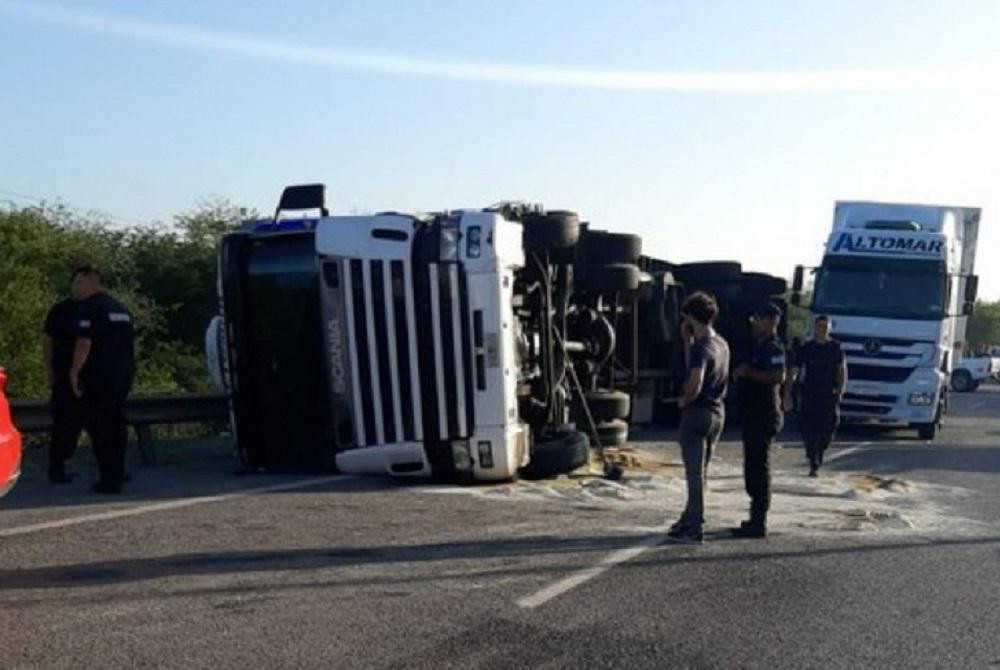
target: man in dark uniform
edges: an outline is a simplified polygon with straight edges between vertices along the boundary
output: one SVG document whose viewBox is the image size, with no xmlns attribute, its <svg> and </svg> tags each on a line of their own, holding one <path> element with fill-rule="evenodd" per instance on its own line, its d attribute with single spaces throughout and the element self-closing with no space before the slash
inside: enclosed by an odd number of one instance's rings
<svg viewBox="0 0 1000 670">
<path fill-rule="evenodd" d="M 798 384 L 800 396 L 799 409 L 799 425 L 810 466 L 809 476 L 816 477 L 823 460 L 824 453 L 832 440 L 839 421 L 838 405 L 843 394 L 847 379 L 844 355 L 839 343 L 829 337 L 830 324 L 828 316 L 820 315 L 814 320 L 814 338 L 805 343 L 798 352 L 790 372 L 791 381 Z M 786 388 L 785 407 L 789 406 L 792 401 Z"/>
<path fill-rule="evenodd" d="M 50 391 L 50 410 L 53 424 L 50 439 L 48 477 L 52 483 L 69 483 L 74 477 L 66 472 L 65 464 L 75 451 L 83 426 L 82 415 L 78 401 L 70 386 L 69 375 L 76 336 L 77 318 L 81 297 L 74 288 L 75 272 L 71 279 L 71 297 L 58 302 L 49 310 L 44 323 L 43 350 Z"/>
<path fill-rule="evenodd" d="M 739 382 L 738 392 L 744 452 L 744 476 L 746 490 L 751 500 L 749 519 L 731 532 L 738 537 L 762 538 L 766 536 L 766 519 L 770 504 L 769 450 L 773 439 L 782 427 L 783 419 L 779 389 L 785 378 L 785 353 L 777 337 L 777 329 L 781 316 L 781 310 L 772 303 L 764 303 L 754 310 L 752 324 L 755 343 L 748 360 L 737 367 L 733 376 Z"/>
<path fill-rule="evenodd" d="M 134 368 L 133 333 L 132 317 L 124 306 L 101 289 L 100 275 L 94 268 L 86 267 L 75 272 L 74 278 L 84 299 L 81 304 L 70 372 L 70 383 L 75 396 L 81 399 L 85 426 L 91 438 L 100 474 L 99 481 L 92 487 L 98 493 L 120 493 L 125 476 L 124 465 L 127 436 L 126 429 L 125 402 L 132 383 Z"/>
</svg>

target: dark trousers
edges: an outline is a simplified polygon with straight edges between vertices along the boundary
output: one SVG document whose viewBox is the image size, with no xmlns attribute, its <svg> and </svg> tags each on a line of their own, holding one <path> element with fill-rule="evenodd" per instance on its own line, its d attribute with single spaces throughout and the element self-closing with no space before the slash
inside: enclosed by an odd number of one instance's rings
<svg viewBox="0 0 1000 670">
<path fill-rule="evenodd" d="M 701 407 L 691 407 L 683 410 L 681 419 L 679 441 L 687 480 L 687 503 L 681 517 L 685 524 L 700 529 L 704 523 L 704 491 L 708 465 L 711 458 L 713 449 L 719 438 L 725 422 L 723 409 L 713 410 Z"/>
<path fill-rule="evenodd" d="M 125 410 L 125 395 L 113 395 L 88 398 L 84 399 L 85 417 L 85 427 L 92 440 L 94 453 L 97 463 L 101 482 L 110 485 L 121 485 L 124 479 L 126 446 L 127 442 L 127 428 Z"/>
<path fill-rule="evenodd" d="M 744 463 L 744 478 L 746 491 L 751 500 L 750 509 L 751 521 L 764 523 L 770 506 L 771 492 L 771 481 L 769 465 L 769 452 L 773 439 L 782 427 L 783 416 L 779 413 L 775 415 L 744 417 L 742 431 Z"/>
<path fill-rule="evenodd" d="M 837 401 L 834 396 L 819 398 L 803 397 L 799 419 L 799 426 L 808 459 L 812 467 L 816 468 L 822 465 L 824 453 L 832 441 L 839 423 L 839 414 Z"/>
<path fill-rule="evenodd" d="M 50 400 L 50 410 L 53 422 L 50 435 L 49 458 L 49 473 L 58 475 L 65 473 L 65 463 L 74 454 L 81 434 L 84 428 L 84 413 L 79 400 L 73 396 L 71 390 L 53 390 Z"/>
</svg>

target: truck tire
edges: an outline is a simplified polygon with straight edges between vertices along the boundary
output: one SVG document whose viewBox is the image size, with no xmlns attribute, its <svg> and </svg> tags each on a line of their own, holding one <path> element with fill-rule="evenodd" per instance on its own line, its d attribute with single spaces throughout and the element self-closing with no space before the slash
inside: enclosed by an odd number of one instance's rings
<svg viewBox="0 0 1000 670">
<path fill-rule="evenodd" d="M 640 282 L 640 270 L 635 264 L 616 263 L 612 264 L 587 266 L 585 274 L 576 278 L 581 287 L 595 293 L 610 294 L 636 290 Z"/>
<path fill-rule="evenodd" d="M 934 440 L 938 429 L 938 422 L 931 422 L 933 423 L 917 424 L 918 437 L 923 440 Z"/>
<path fill-rule="evenodd" d="M 971 373 L 966 370 L 961 369 L 953 371 L 951 380 L 953 389 L 957 392 L 969 392 L 974 390 L 974 382 Z"/>
<path fill-rule="evenodd" d="M 729 261 L 717 261 L 715 262 L 701 262 L 681 264 L 674 273 L 677 278 L 685 284 L 698 286 L 702 285 L 739 283 L 742 275 L 742 268 L 739 262 Z"/>
<path fill-rule="evenodd" d="M 569 248 L 573 246 L 578 242 L 580 233 L 580 223 L 577 215 L 572 212 L 559 210 L 555 210 L 542 214 L 535 213 L 525 216 L 523 223 L 523 244 L 525 251 L 539 253 Z"/>
<path fill-rule="evenodd" d="M 641 237 L 633 234 L 615 233 L 604 231 L 588 230 L 584 236 L 583 241 L 587 262 L 593 264 L 602 265 L 619 263 L 632 264 L 637 264 L 641 256 Z"/>
<path fill-rule="evenodd" d="M 630 396 L 622 391 L 612 390 L 585 391 L 584 397 L 592 417 L 596 424 L 617 419 L 624 419 L 629 416 L 630 408 Z M 572 419 L 580 426 L 589 428 L 586 413 L 578 399 L 572 404 Z"/>
<path fill-rule="evenodd" d="M 611 421 L 603 422 L 597 425 L 597 433 L 602 447 L 613 447 L 625 445 L 628 441 L 628 431 L 629 427 L 626 421 L 620 419 L 616 419 Z"/>
<path fill-rule="evenodd" d="M 530 461 L 520 472 L 520 476 L 526 479 L 542 479 L 570 472 L 585 465 L 589 462 L 589 449 L 587 435 L 574 430 L 561 430 L 552 435 L 547 439 L 535 442 L 532 447 Z"/>
<path fill-rule="evenodd" d="M 744 272 L 741 277 L 742 290 L 745 295 L 776 296 L 783 295 L 787 289 L 787 281 L 783 278 L 763 273 L 751 272 Z"/>
</svg>

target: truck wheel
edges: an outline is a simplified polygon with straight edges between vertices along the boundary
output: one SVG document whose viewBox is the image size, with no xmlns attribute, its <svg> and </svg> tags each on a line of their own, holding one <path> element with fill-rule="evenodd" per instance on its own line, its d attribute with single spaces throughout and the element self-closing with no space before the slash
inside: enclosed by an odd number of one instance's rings
<svg viewBox="0 0 1000 670">
<path fill-rule="evenodd" d="M 604 422 L 597 425 L 597 433 L 602 447 L 612 447 L 625 445 L 628 440 L 628 423 L 620 419 Z"/>
<path fill-rule="evenodd" d="M 674 273 L 677 278 L 686 284 L 694 285 L 739 283 L 741 280 L 742 270 L 740 262 L 726 261 L 718 262 L 702 262 L 681 264 Z"/>
<path fill-rule="evenodd" d="M 741 282 L 743 293 L 748 294 L 768 296 L 774 296 L 783 295 L 787 289 L 787 281 L 782 278 L 763 273 L 751 272 L 743 272 L 741 278 Z"/>
<path fill-rule="evenodd" d="M 921 424 L 917 425 L 919 438 L 923 440 L 934 440 L 938 429 L 938 424 L 936 421 L 931 423 Z"/>
<path fill-rule="evenodd" d="M 970 372 L 966 370 L 957 370 L 952 373 L 952 388 L 957 392 L 968 392 L 973 390 L 973 380 Z"/>
<path fill-rule="evenodd" d="M 612 390 L 585 391 L 584 397 L 591 415 L 596 424 L 617 419 L 624 419 L 629 416 L 630 408 L 630 396 L 622 391 Z M 577 425 L 589 428 L 586 414 L 581 403 L 577 400 L 573 403 L 572 410 L 573 418 Z"/>
<path fill-rule="evenodd" d="M 602 265 L 620 263 L 637 264 L 641 255 L 641 237 L 637 235 L 588 230 L 583 239 L 587 261 L 589 263 Z"/>
<path fill-rule="evenodd" d="M 556 210 L 541 214 L 535 213 L 525 216 L 523 223 L 523 247 L 528 252 L 546 252 L 571 247 L 578 242 L 580 233 L 580 225 L 578 217 L 574 212 Z"/>
<path fill-rule="evenodd" d="M 570 472 L 587 464 L 589 460 L 589 449 L 587 436 L 580 432 L 573 430 L 561 430 L 552 435 L 547 439 L 535 442 L 532 447 L 530 461 L 520 472 L 521 477 L 528 479 L 542 479 Z"/>
<path fill-rule="evenodd" d="M 636 265 L 620 263 L 588 266 L 585 273 L 577 278 L 580 286 L 595 293 L 608 294 L 637 290 L 640 282 L 640 270 Z"/>
</svg>

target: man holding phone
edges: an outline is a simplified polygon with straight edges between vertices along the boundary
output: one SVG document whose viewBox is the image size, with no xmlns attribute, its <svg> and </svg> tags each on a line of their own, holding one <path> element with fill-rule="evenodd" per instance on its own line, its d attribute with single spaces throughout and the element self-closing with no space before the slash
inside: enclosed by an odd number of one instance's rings
<svg viewBox="0 0 1000 670">
<path fill-rule="evenodd" d="M 679 401 L 682 412 L 679 439 L 686 476 L 688 499 L 683 513 L 666 534 L 671 541 L 701 543 L 703 538 L 704 510 L 704 490 L 708 464 L 725 422 L 724 402 L 728 382 L 730 354 L 728 344 L 714 329 L 712 324 L 718 312 L 718 305 L 711 295 L 700 291 L 689 296 L 682 308 L 681 336 L 685 346 L 688 372 L 682 395 Z"/>
</svg>

